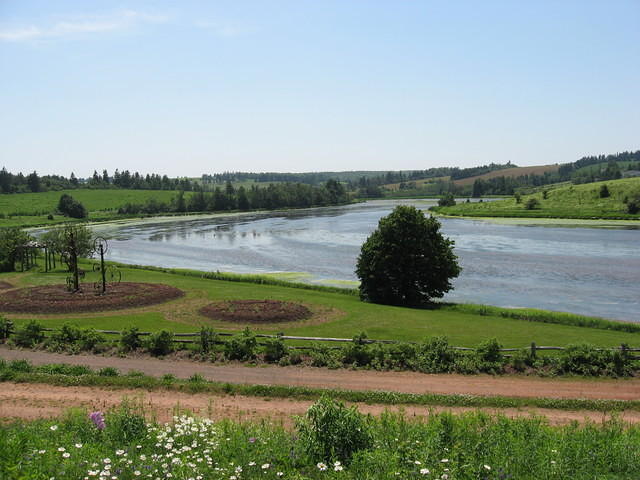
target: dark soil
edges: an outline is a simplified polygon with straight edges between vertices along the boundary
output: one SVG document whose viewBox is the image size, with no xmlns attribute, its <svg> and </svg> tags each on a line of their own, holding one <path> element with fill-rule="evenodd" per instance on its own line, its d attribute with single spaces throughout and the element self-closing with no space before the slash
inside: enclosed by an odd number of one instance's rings
<svg viewBox="0 0 640 480">
<path fill-rule="evenodd" d="M 0 281 L 0 290 L 4 290 L 13 288 L 15 287 L 11 284 L 5 281 Z"/>
<path fill-rule="evenodd" d="M 66 285 L 49 285 L 17 289 L 0 294 L 0 311 L 6 312 L 25 313 L 50 314 L 81 312 L 91 312 L 132 308 L 157 304 L 184 296 L 184 291 L 170 286 L 159 284 L 123 282 L 108 287 L 107 294 L 98 296 L 93 284 L 89 283 L 82 284 L 80 292 L 72 293 L 67 290 Z"/>
<path fill-rule="evenodd" d="M 287 322 L 303 320 L 309 318 L 313 313 L 305 306 L 297 303 L 274 300 L 231 300 L 227 301 L 217 302 L 204 307 L 199 310 L 201 314 L 211 319 L 242 323 L 268 323 Z"/>
</svg>

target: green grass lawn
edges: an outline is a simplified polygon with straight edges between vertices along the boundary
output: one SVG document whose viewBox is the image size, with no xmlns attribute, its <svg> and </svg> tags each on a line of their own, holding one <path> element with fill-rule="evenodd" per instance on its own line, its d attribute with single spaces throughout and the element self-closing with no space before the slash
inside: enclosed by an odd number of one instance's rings
<svg viewBox="0 0 640 480">
<path fill-rule="evenodd" d="M 630 198 L 634 195 L 640 195 L 640 177 L 577 185 L 572 185 L 547 189 L 547 199 L 543 199 L 543 190 L 530 195 L 523 195 L 519 204 L 514 197 L 500 201 L 476 203 L 461 203 L 452 207 L 436 207 L 436 211 L 441 214 L 448 215 L 478 217 L 545 217 L 568 218 L 598 218 L 640 219 L 640 214 L 633 215 L 626 213 L 626 205 L 622 202 L 626 197 Z M 536 198 L 540 203 L 539 208 L 528 210 L 524 207 L 530 198 Z M 610 192 L 610 197 L 600 198 L 599 194 L 602 184 L 606 184 Z"/>
<path fill-rule="evenodd" d="M 502 317 L 493 313 L 482 315 L 454 307 L 426 310 L 387 306 L 363 303 L 355 296 L 335 293 L 278 286 L 215 280 L 137 269 L 122 268 L 124 281 L 164 283 L 183 289 L 188 294 L 183 298 L 155 306 L 118 312 L 50 316 L 5 314 L 19 325 L 29 319 L 36 319 L 47 326 L 56 327 L 66 322 L 102 329 L 118 329 L 137 325 L 143 332 L 165 329 L 177 332 L 198 331 L 202 325 L 208 325 L 219 331 L 238 331 L 245 326 L 206 319 L 197 313 L 199 307 L 211 301 L 229 299 L 271 299 L 300 302 L 322 311 L 332 310 L 325 321 L 315 320 L 301 325 L 249 326 L 254 330 L 263 333 L 282 333 L 290 335 L 340 337 L 349 338 L 363 331 L 371 338 L 413 341 L 436 335 L 446 335 L 454 346 L 474 346 L 485 339 L 496 337 L 505 347 L 527 347 L 533 340 L 538 345 L 563 346 L 572 342 L 584 341 L 603 346 L 619 345 L 623 342 L 633 346 L 640 346 L 640 333 L 630 333 L 619 331 L 545 323 Z M 23 285 L 62 282 L 67 274 L 61 272 L 46 274 L 29 273 L 21 274 L 1 274 L 0 279 Z"/>
</svg>

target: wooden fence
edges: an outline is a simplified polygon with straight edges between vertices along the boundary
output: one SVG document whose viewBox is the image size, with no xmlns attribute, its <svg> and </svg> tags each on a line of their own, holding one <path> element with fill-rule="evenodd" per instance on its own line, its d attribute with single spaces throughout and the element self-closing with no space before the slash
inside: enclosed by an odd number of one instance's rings
<svg viewBox="0 0 640 480">
<path fill-rule="evenodd" d="M 295 336 L 264 334 L 253 334 L 257 338 L 289 340 L 293 341 L 326 342 L 330 342 L 353 343 L 354 339 L 344 338 L 322 337 Z M 534 342 L 527 346 L 520 348 L 501 348 L 500 352 L 515 352 L 527 349 L 534 355 L 539 351 L 559 351 L 566 350 L 566 347 L 552 346 L 539 346 Z M 199 340 L 190 338 L 200 337 L 200 332 L 195 332 L 191 333 L 173 333 L 174 343 L 182 343 L 187 344 L 200 342 Z M 365 344 L 372 344 L 376 343 L 387 344 L 419 344 L 420 342 L 411 341 L 368 339 L 363 339 L 358 341 Z M 640 352 L 640 348 L 632 348 L 623 344 L 616 347 L 596 348 L 600 351 L 609 350 L 615 350 L 631 352 Z M 95 330 L 96 333 L 111 335 L 122 335 L 122 331 L 110 330 Z M 451 346 L 452 349 L 462 351 L 475 351 L 477 348 L 467 347 Z M 216 336 L 228 337 L 236 335 L 238 333 L 219 332 L 215 332 Z M 311 345 L 307 346 L 287 346 L 291 349 L 310 349 L 315 348 Z M 155 332 L 138 332 L 137 335 L 142 336 L 147 336 Z M 55 331 L 59 329 L 48 328 L 44 328 L 43 331 Z M 632 356 L 631 359 L 640 360 L 640 356 Z"/>
</svg>

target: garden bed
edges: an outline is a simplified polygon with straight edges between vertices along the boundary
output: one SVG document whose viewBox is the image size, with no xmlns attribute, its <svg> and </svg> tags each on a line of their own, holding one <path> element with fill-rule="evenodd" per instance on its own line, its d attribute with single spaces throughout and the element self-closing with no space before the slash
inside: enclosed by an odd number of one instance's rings
<svg viewBox="0 0 640 480">
<path fill-rule="evenodd" d="M 106 294 L 100 296 L 92 283 L 85 283 L 81 285 L 81 291 L 73 293 L 68 291 L 66 285 L 61 284 L 22 288 L 0 294 L 0 311 L 5 312 L 45 314 L 55 314 L 81 312 L 91 312 L 132 308 L 157 304 L 184 296 L 183 291 L 171 286 L 159 284 L 123 282 L 108 287 Z"/>
<path fill-rule="evenodd" d="M 298 321 L 304 320 L 311 317 L 312 313 L 307 307 L 299 303 L 274 300 L 231 300 L 227 301 L 216 302 L 201 308 L 199 312 L 206 317 L 216 320 L 220 320 L 238 323 L 276 323 Z"/>
<path fill-rule="evenodd" d="M 5 281 L 0 281 L 0 290 L 5 290 L 10 289 L 15 287 L 11 284 Z"/>
</svg>

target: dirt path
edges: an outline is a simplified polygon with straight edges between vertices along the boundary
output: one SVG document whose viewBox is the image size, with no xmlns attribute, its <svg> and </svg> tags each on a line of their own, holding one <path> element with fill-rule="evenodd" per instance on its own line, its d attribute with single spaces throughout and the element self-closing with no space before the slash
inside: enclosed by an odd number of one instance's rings
<svg viewBox="0 0 640 480">
<path fill-rule="evenodd" d="M 294 424 L 293 416 L 303 416 L 312 401 L 204 394 L 193 394 L 169 391 L 118 390 L 94 387 L 64 387 L 41 384 L 19 384 L 7 382 L 0 384 L 0 420 L 50 418 L 57 417 L 71 407 L 84 408 L 88 411 L 99 410 L 104 411 L 121 403 L 126 398 L 142 406 L 146 415 L 161 422 L 170 421 L 173 415 L 187 411 L 216 420 L 227 418 L 240 421 L 264 419 L 290 427 Z M 489 413 L 500 413 L 510 417 L 545 416 L 551 424 L 564 424 L 574 421 L 585 421 L 602 422 L 610 417 L 599 412 L 583 411 L 568 411 L 545 409 L 482 409 L 439 407 L 394 406 L 358 404 L 360 412 L 378 415 L 386 410 L 395 411 L 402 409 L 408 417 L 424 417 L 433 412 L 449 411 L 455 413 L 479 410 Z M 625 422 L 640 423 L 640 412 L 622 412 L 619 417 Z"/>
<path fill-rule="evenodd" d="M 356 390 L 376 390 L 415 393 L 465 394 L 489 396 L 493 395 L 527 397 L 607 399 L 636 400 L 640 398 L 640 379 L 604 379 L 596 380 L 548 379 L 536 377 L 512 376 L 495 377 L 486 375 L 467 376 L 451 374 L 424 374 L 412 372 L 389 372 L 338 370 L 310 368 L 267 366 L 249 367 L 235 364 L 217 365 L 181 360 L 163 360 L 151 358 L 124 358 L 87 355 L 69 355 L 35 351 L 11 350 L 0 345 L 0 357 L 7 360 L 26 359 L 35 364 L 62 363 L 85 365 L 95 368 L 114 367 L 125 373 L 133 369 L 149 375 L 159 376 L 168 372 L 179 378 L 187 378 L 196 372 L 209 380 L 241 384 L 288 385 Z"/>
</svg>

